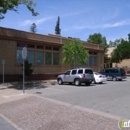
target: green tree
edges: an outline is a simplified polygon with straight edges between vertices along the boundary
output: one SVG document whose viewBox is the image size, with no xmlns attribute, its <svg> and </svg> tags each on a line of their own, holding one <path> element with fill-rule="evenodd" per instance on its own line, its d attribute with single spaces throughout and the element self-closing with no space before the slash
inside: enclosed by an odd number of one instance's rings
<svg viewBox="0 0 130 130">
<path fill-rule="evenodd" d="M 120 53 L 118 49 L 114 49 L 112 53 L 111 52 L 111 57 L 110 62 L 118 63 L 122 61 L 120 57 Z"/>
<path fill-rule="evenodd" d="M 114 62 L 118 63 L 122 61 L 124 59 L 129 59 L 130 57 L 130 42 L 125 40 L 123 40 L 122 39 L 121 44 L 118 45 L 116 49 L 115 49 L 111 55 L 111 61 Z"/>
<path fill-rule="evenodd" d="M 111 41 L 110 39 L 109 43 L 109 47 L 114 47 L 119 45 L 120 43 L 121 45 L 121 41 L 124 39 L 122 38 L 118 39 L 114 40 L 116 41 Z"/>
<path fill-rule="evenodd" d="M 104 56 L 104 60 L 108 59 L 107 58 L 108 45 L 107 42 L 106 37 L 104 37 L 99 33 L 94 33 L 93 35 L 89 35 L 88 40 L 87 38 L 87 42 L 91 43 L 98 44 L 102 45 L 104 48 L 105 55 Z"/>
<path fill-rule="evenodd" d="M 128 35 L 128 40 L 130 43 L 130 32 Z"/>
<path fill-rule="evenodd" d="M 70 67 L 75 67 L 75 66 L 80 64 L 81 65 L 85 64 L 89 56 L 89 55 L 88 51 L 84 49 L 84 47 L 83 43 L 78 41 L 74 39 L 75 40 L 66 40 L 66 41 L 62 48 L 63 50 L 62 52 L 65 56 L 62 61 L 62 63 L 68 63 L 72 66 Z"/>
<path fill-rule="evenodd" d="M 34 11 L 34 7 L 37 5 L 32 1 L 34 0 L 1 0 L 0 5 L 0 19 L 4 19 L 4 14 L 6 14 L 8 10 L 18 12 L 18 6 L 23 4 L 24 5 L 29 9 L 27 10 L 30 10 L 31 11 L 33 16 L 37 16 L 38 14 L 38 13 Z"/>
<path fill-rule="evenodd" d="M 24 63 L 24 68 L 25 78 L 27 82 L 27 77 L 31 75 L 33 71 L 31 68 L 32 66 L 32 64 L 27 61 L 29 60 L 25 60 Z M 20 65 L 23 66 L 23 64 Z M 22 70 L 23 72 L 23 69 Z"/>
<path fill-rule="evenodd" d="M 96 33 L 92 35 L 89 35 L 89 39 L 88 37 L 87 42 L 91 43 L 100 44 L 104 41 L 102 41 L 103 38 L 101 34 L 100 33 Z"/>
<path fill-rule="evenodd" d="M 55 30 L 55 34 L 60 34 L 61 33 L 60 24 L 60 17 L 58 15 L 58 19 L 56 23 Z"/>
<path fill-rule="evenodd" d="M 36 25 L 37 24 L 33 23 L 30 28 L 30 31 L 34 33 L 36 33 L 37 29 L 36 31 Z"/>
</svg>

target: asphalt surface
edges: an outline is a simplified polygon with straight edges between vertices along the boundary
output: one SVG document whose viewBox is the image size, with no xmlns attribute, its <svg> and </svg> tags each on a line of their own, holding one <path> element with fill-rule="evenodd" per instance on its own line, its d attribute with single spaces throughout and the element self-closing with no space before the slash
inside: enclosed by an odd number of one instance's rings
<svg viewBox="0 0 130 130">
<path fill-rule="evenodd" d="M 90 86 L 86 86 L 84 85 L 77 87 L 73 85 L 57 85 L 48 87 L 41 89 L 41 88 L 26 90 L 26 93 L 32 93 L 40 96 L 49 98 L 64 102 L 79 106 L 96 110 L 100 111 L 114 115 L 130 119 L 130 77 L 128 77 L 127 80 L 112 82 L 114 81 L 107 81 L 106 83 L 102 84 L 93 84 Z"/>
</svg>

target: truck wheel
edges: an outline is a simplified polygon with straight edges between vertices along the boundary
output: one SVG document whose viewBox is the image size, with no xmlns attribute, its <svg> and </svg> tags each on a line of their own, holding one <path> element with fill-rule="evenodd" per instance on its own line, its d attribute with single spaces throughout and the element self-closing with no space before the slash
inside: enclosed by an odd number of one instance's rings
<svg viewBox="0 0 130 130">
<path fill-rule="evenodd" d="M 81 82 L 80 84 L 80 79 L 76 79 L 75 78 L 74 83 L 76 86 L 80 86 Z"/>
<path fill-rule="evenodd" d="M 63 83 L 62 79 L 58 79 L 58 84 L 60 85 L 64 84 Z"/>
</svg>

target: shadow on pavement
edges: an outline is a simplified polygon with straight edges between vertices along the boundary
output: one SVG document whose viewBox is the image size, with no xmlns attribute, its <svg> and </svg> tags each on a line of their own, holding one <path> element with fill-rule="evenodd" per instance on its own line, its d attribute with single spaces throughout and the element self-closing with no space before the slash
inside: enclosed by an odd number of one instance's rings
<svg viewBox="0 0 130 130">
<path fill-rule="evenodd" d="M 56 82 L 54 81 L 29 81 L 24 83 L 26 84 L 24 85 L 26 90 L 32 89 L 36 88 L 34 89 L 41 89 L 46 88 L 51 85 L 56 85 Z M 12 82 L 10 83 L 5 83 L 4 86 L 1 84 L 0 85 L 0 90 L 8 89 L 12 89 L 13 87 L 13 89 L 22 90 L 23 88 L 23 82 Z"/>
</svg>

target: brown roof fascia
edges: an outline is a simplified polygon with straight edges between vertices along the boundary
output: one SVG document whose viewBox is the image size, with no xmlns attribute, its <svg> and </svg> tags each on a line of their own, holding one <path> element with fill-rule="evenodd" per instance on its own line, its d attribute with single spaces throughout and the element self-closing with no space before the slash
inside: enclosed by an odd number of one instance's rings
<svg viewBox="0 0 130 130">
<path fill-rule="evenodd" d="M 7 28 L 0 27 L 0 38 L 6 40 L 6 39 L 9 40 L 19 41 L 32 43 L 37 44 L 51 45 L 55 46 L 56 45 L 61 46 L 66 42 L 64 41 L 68 39 L 71 40 L 75 39 L 81 42 L 83 42 L 85 48 L 91 50 L 100 51 L 104 52 L 104 50 L 102 46 L 97 44 L 89 43 L 81 40 L 77 38 L 71 38 L 63 37 L 59 35 L 52 34 L 44 35 L 30 32 L 26 32 L 24 31 L 18 30 Z"/>
<path fill-rule="evenodd" d="M 5 28 L 0 27 L 0 38 L 3 39 L 22 41 L 36 43 L 40 43 L 38 44 L 43 43 L 52 44 L 61 45 L 62 47 L 62 42 L 61 37 L 57 36 L 58 37 L 55 37 L 51 35 L 45 35 L 39 34 L 28 32 L 11 29 Z"/>
</svg>

